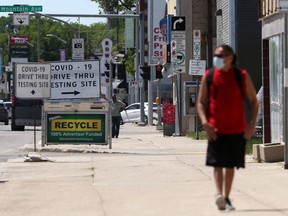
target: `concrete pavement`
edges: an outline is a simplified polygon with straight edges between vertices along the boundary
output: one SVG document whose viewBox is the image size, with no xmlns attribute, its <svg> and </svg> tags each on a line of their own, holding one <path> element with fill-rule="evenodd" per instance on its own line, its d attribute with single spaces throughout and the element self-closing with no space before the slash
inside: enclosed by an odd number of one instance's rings
<svg viewBox="0 0 288 216">
<path fill-rule="evenodd" d="M 113 140 L 113 149 L 109 150 L 106 146 L 77 146 L 73 145 L 38 147 L 42 154 L 47 156 L 56 162 L 36 163 L 24 163 L 22 157 L 10 159 L 7 163 L 0 163 L 0 215 L 7 216 L 30 215 L 45 216 L 57 215 L 66 216 L 133 216 L 157 216 L 220 215 L 224 213 L 218 211 L 214 203 L 214 196 L 215 192 L 212 174 L 212 169 L 204 165 L 206 146 L 206 141 L 197 141 L 184 137 L 165 137 L 153 127 L 141 127 L 131 124 L 125 124 L 121 129 L 120 138 Z M 243 169 L 237 172 L 233 191 L 231 195 L 236 211 L 228 214 L 252 216 L 288 215 L 288 171 L 282 169 L 282 165 L 278 163 L 268 164 L 260 164 L 253 161 L 250 156 L 247 156 L 247 169 Z M 34 148 L 30 143 L 19 150 L 19 155 Z M 93 153 L 82 153 L 80 152 L 95 152 Z"/>
</svg>

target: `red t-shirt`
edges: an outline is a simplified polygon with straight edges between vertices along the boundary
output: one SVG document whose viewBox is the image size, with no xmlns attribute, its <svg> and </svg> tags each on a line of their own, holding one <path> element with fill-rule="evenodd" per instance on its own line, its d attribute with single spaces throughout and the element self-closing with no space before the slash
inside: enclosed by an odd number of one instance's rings
<svg viewBox="0 0 288 216">
<path fill-rule="evenodd" d="M 210 86 L 210 91 L 209 95 L 210 99 L 208 114 L 208 120 L 216 129 L 218 134 L 239 134 L 245 131 L 246 123 L 246 116 L 243 101 L 243 97 L 236 79 L 234 69 L 227 72 L 222 72 L 215 67 L 212 82 Z M 242 81 L 243 89 L 243 93 L 246 94 L 246 70 L 241 70 Z M 205 73 L 206 78 L 209 73 L 209 69 Z"/>
</svg>

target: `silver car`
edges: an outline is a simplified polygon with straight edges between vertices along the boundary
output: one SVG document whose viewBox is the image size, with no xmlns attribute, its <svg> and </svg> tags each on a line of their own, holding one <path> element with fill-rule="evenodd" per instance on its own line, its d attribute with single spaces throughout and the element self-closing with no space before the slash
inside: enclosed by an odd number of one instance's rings
<svg viewBox="0 0 288 216">
<path fill-rule="evenodd" d="M 8 112 L 8 116 L 10 120 L 12 117 L 12 102 L 10 101 L 6 101 L 8 102 L 4 102 L 4 105 Z"/>
<path fill-rule="evenodd" d="M 136 123 L 140 122 L 140 103 L 133 103 L 125 108 L 124 111 L 121 112 L 122 122 L 124 123 L 128 123 L 133 122 L 131 123 Z M 144 121 L 147 125 L 148 121 L 148 102 L 144 103 L 144 111 L 145 115 L 144 117 Z M 157 120 L 157 115 L 158 105 L 155 103 L 153 103 L 153 120 Z"/>
</svg>

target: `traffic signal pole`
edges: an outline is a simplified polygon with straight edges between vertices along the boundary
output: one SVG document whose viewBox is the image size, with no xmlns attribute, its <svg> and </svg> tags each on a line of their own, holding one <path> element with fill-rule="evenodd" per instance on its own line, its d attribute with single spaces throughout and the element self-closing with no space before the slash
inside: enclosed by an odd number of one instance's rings
<svg viewBox="0 0 288 216">
<path fill-rule="evenodd" d="M 153 79 L 155 72 L 155 66 L 151 66 L 153 65 L 149 66 L 151 67 L 150 76 L 150 80 L 148 82 L 148 124 L 149 126 L 153 125 Z"/>
<path fill-rule="evenodd" d="M 139 76 L 139 80 L 138 81 L 140 85 L 140 121 L 138 124 L 138 126 L 141 126 L 146 125 L 145 122 L 144 102 L 144 80 L 143 78 Z M 140 24 L 140 34 L 141 38 L 140 43 L 140 65 L 137 67 L 144 66 L 144 29 L 144 16 L 143 12 L 140 12 L 139 16 Z"/>
</svg>

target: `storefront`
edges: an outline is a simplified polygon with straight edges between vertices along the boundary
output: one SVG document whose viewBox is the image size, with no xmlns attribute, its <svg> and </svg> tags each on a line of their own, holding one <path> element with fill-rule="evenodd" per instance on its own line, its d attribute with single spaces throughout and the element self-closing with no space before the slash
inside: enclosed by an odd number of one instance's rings
<svg viewBox="0 0 288 216">
<path fill-rule="evenodd" d="M 284 42 L 284 14 L 277 12 L 276 4 L 274 9 L 268 8 L 268 11 L 266 7 L 272 5 L 260 5 L 260 11 L 262 14 L 262 62 L 263 68 L 262 67 L 263 86 L 263 105 L 264 109 L 263 116 L 263 122 L 264 142 L 267 143 L 271 142 L 275 143 L 284 142 L 283 131 L 284 108 L 283 93 L 283 78 L 284 70 L 283 55 L 285 51 Z M 269 11 L 274 11 L 273 14 L 267 12 Z"/>
</svg>

